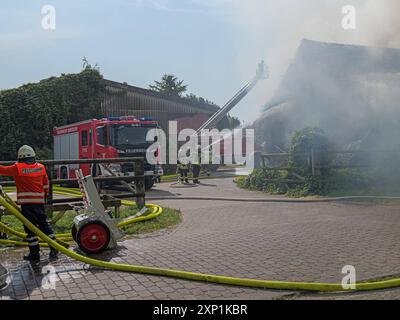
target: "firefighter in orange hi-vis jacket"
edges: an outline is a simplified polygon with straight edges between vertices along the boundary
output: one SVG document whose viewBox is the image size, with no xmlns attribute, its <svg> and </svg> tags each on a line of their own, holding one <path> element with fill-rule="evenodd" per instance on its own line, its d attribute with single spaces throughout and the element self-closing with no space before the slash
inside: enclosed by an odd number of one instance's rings
<svg viewBox="0 0 400 320">
<path fill-rule="evenodd" d="M 18 162 L 10 166 L 0 166 L 0 175 L 9 176 L 13 177 L 15 181 L 17 192 L 17 202 L 21 207 L 21 212 L 26 218 L 43 232 L 51 238 L 55 239 L 54 233 L 51 227 L 47 221 L 44 204 L 49 188 L 49 182 L 45 167 L 41 164 L 36 162 L 36 155 L 34 150 L 30 146 L 24 145 L 18 151 Z M 34 233 L 24 226 L 25 231 L 27 234 L 27 239 L 30 253 L 24 256 L 24 260 L 35 261 L 40 261 L 40 254 L 39 239 Z M 58 251 L 52 248 L 50 250 L 50 259 L 57 259 Z"/>
</svg>

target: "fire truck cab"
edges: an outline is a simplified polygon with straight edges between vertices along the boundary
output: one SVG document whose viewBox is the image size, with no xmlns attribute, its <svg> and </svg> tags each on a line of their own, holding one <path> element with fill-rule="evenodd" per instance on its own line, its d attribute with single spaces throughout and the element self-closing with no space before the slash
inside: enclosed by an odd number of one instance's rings
<svg viewBox="0 0 400 320">
<path fill-rule="evenodd" d="M 53 128 L 54 146 L 54 159 L 85 159 L 108 158 L 133 157 L 144 157 L 145 161 L 145 185 L 146 189 L 151 189 L 156 179 L 163 175 L 163 171 L 161 166 L 149 164 L 146 160 L 146 154 L 147 148 L 154 142 L 146 140 L 147 131 L 159 127 L 157 121 L 150 118 L 136 118 L 132 116 L 125 116 L 123 117 L 111 117 L 100 119 L 94 119 L 75 123 L 59 127 Z M 81 169 L 84 175 L 110 175 L 109 169 L 116 175 L 133 175 L 133 164 L 129 163 L 122 163 L 120 164 L 111 164 L 107 166 L 107 170 L 102 166 L 96 166 L 88 164 L 61 165 L 56 168 L 58 178 L 63 179 L 75 179 L 75 169 Z"/>
</svg>

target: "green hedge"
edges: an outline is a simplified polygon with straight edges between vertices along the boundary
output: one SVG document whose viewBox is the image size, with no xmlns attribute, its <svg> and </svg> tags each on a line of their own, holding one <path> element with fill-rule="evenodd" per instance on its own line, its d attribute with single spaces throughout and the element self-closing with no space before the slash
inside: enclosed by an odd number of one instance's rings
<svg viewBox="0 0 400 320">
<path fill-rule="evenodd" d="M 272 194 L 285 194 L 287 191 L 286 184 L 279 182 L 271 182 L 267 180 L 274 179 L 287 179 L 288 177 L 287 171 L 282 170 L 282 171 L 273 170 L 269 170 L 261 168 L 257 168 L 249 175 L 244 177 L 240 177 L 235 180 L 239 187 L 251 190 L 257 190 Z"/>
<path fill-rule="evenodd" d="M 103 88 L 102 77 L 98 70 L 87 67 L 79 74 L 64 74 L 59 77 L 53 77 L 43 80 L 38 83 L 27 84 L 17 88 L 0 91 L 0 160 L 13 160 L 17 149 L 24 144 L 28 144 L 37 149 L 38 153 L 48 155 L 53 147 L 52 131 L 53 127 L 97 117 L 101 117 L 101 111 L 100 107 Z"/>
<path fill-rule="evenodd" d="M 279 171 L 259 168 L 254 170 L 250 175 L 244 177 L 240 177 L 235 180 L 238 186 L 245 189 L 262 191 L 271 194 L 280 194 L 295 197 L 302 197 L 316 195 L 359 195 L 380 194 L 379 190 L 373 187 L 372 178 L 366 173 L 356 169 L 340 169 L 332 170 L 324 176 L 308 176 L 303 182 L 296 184 L 286 184 L 283 182 L 270 182 L 269 179 L 286 179 L 289 173 L 285 170 Z"/>
</svg>

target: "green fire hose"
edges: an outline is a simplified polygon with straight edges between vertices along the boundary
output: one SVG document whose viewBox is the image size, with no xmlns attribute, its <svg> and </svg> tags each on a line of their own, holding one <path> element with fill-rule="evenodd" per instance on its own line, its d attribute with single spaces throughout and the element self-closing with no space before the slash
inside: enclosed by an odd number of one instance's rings
<svg viewBox="0 0 400 320">
<path fill-rule="evenodd" d="M 319 283 L 297 282 L 275 281 L 252 279 L 230 277 L 190 272 L 163 268 L 142 266 L 116 263 L 98 260 L 77 253 L 65 247 L 47 236 L 21 214 L 20 209 L 9 200 L 0 195 L 0 204 L 40 238 L 43 241 L 52 247 L 71 258 L 97 267 L 119 271 L 171 277 L 179 279 L 193 280 L 221 284 L 232 285 L 270 289 L 291 290 L 316 291 L 323 292 L 364 291 L 391 288 L 400 286 L 400 278 L 391 279 L 373 282 L 364 282 L 356 283 L 355 289 L 344 290 L 341 284 L 337 283 Z M 162 208 L 156 205 L 149 205 L 152 211 L 151 215 L 156 216 L 162 213 Z M 132 205 L 135 203 L 128 201 L 124 201 L 124 205 Z"/>
</svg>

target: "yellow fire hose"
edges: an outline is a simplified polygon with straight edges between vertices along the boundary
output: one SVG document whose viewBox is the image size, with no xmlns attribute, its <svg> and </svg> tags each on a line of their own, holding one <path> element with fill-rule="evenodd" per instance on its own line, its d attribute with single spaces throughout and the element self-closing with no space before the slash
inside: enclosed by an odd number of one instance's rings
<svg viewBox="0 0 400 320">
<path fill-rule="evenodd" d="M 293 290 L 328 292 L 341 292 L 345 291 L 341 284 L 331 283 L 318 283 L 296 282 L 274 281 L 251 279 L 230 277 L 198 273 L 162 268 L 115 263 L 98 260 L 82 255 L 68 249 L 62 245 L 48 237 L 27 219 L 22 214 L 12 201 L 11 199 L 6 199 L 0 195 L 0 204 L 40 238 L 42 240 L 55 249 L 75 260 L 92 265 L 97 267 L 127 272 L 132 272 L 151 275 L 166 276 L 181 279 L 200 281 L 221 284 L 233 285 L 268 289 Z M 346 291 L 364 291 L 391 288 L 400 286 L 400 278 L 395 278 L 373 282 L 364 282 L 356 283 L 355 288 Z M 142 217 L 131 219 L 136 221 L 153 216 L 157 216 L 162 213 L 162 208 L 156 205 L 147 205 L 152 208 L 152 213 L 146 217 Z M 131 205 L 135 203 L 128 201 L 123 201 L 125 205 Z M 124 225 L 132 222 L 125 221 Z"/>
</svg>

